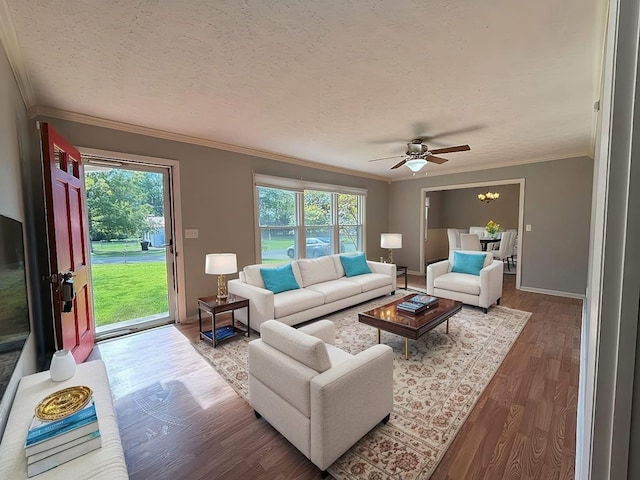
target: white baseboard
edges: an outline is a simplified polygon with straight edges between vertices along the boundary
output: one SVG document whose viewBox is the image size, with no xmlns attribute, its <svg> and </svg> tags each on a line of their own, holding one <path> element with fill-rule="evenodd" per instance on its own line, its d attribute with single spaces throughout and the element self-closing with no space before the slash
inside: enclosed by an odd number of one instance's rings
<svg viewBox="0 0 640 480">
<path fill-rule="evenodd" d="M 586 299 L 586 294 L 581 294 L 551 290 L 529 287 L 521 286 L 520 290 L 528 292 L 535 293 L 557 296 L 577 299 L 584 300 Z"/>
</svg>

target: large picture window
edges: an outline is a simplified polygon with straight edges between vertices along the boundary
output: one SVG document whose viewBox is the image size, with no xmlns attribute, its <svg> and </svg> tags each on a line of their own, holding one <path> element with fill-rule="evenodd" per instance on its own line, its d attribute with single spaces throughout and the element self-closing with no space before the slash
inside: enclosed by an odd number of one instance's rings
<svg viewBox="0 0 640 480">
<path fill-rule="evenodd" d="M 260 263 L 285 263 L 297 258 L 315 258 L 335 253 L 363 251 L 365 190 L 331 185 L 318 184 L 255 174 L 257 233 L 258 231 L 257 248 Z"/>
</svg>

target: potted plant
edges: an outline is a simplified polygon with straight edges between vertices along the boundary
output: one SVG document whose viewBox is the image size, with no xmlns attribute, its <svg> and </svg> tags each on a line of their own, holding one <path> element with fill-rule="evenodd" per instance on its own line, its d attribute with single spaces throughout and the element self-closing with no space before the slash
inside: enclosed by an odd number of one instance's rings
<svg viewBox="0 0 640 480">
<path fill-rule="evenodd" d="M 500 231 L 500 225 L 495 222 L 491 220 L 486 224 L 485 228 L 486 232 L 495 238 L 498 234 Z"/>
</svg>

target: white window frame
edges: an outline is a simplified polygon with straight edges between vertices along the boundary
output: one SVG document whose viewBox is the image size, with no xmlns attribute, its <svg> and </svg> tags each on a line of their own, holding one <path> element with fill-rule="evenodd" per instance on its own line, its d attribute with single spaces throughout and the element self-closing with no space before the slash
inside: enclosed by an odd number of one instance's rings
<svg viewBox="0 0 640 480">
<path fill-rule="evenodd" d="M 366 203 L 367 189 L 336 185 L 319 183 L 302 180 L 281 177 L 277 177 L 254 173 L 254 205 L 255 247 L 256 263 L 262 263 L 261 234 L 261 227 L 259 223 L 259 197 L 256 192 L 258 187 L 272 188 L 292 191 L 296 192 L 296 213 L 297 225 L 291 228 L 296 230 L 297 245 L 306 245 L 306 230 L 304 222 L 304 200 L 303 196 L 305 191 L 316 191 L 339 194 L 359 195 L 358 212 L 362 226 L 362 230 L 359 247 L 361 251 L 365 251 L 366 225 L 365 207 Z M 332 240 L 332 251 L 338 254 L 340 249 L 339 238 L 339 232 L 340 226 L 338 222 L 338 195 L 332 195 Z M 299 248 L 298 255 L 306 250 Z"/>
</svg>

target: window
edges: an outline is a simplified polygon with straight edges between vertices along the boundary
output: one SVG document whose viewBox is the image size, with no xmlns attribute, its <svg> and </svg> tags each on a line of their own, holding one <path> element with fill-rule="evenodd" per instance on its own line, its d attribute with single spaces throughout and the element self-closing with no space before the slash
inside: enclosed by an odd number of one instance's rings
<svg viewBox="0 0 640 480">
<path fill-rule="evenodd" d="M 255 174 L 254 181 L 256 189 L 256 217 L 258 221 L 258 261 L 262 263 L 285 263 L 298 258 L 315 258 L 335 253 L 363 251 L 365 190 L 305 182 Z M 297 247 L 304 244 L 303 250 Z"/>
</svg>

